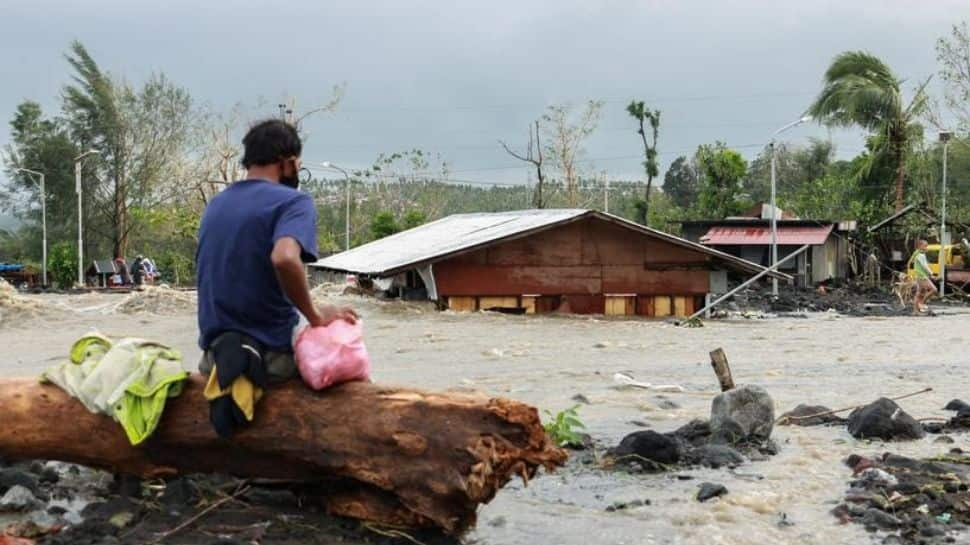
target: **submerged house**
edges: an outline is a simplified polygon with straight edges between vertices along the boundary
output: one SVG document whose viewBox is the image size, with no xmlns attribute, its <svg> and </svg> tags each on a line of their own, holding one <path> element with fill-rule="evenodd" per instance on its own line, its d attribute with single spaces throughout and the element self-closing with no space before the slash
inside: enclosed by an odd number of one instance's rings
<svg viewBox="0 0 970 545">
<path fill-rule="evenodd" d="M 453 215 L 323 259 L 310 265 L 317 280 L 334 280 L 353 274 L 359 283 L 372 283 L 378 289 L 400 294 L 419 295 L 438 302 L 440 307 L 456 310 L 502 310 L 527 313 L 567 312 L 585 314 L 661 316 L 687 316 L 702 308 L 710 294 L 727 292 L 727 271 L 737 271 L 749 275 L 763 271 L 763 267 L 739 258 L 602 212 L 580 209 L 559 209 Z M 775 274 L 779 279 L 792 280 L 788 275 Z"/>
<path fill-rule="evenodd" d="M 847 278 L 850 272 L 849 263 L 852 247 L 847 236 L 856 229 L 856 221 L 840 221 L 801 219 L 781 209 L 777 209 L 777 240 L 779 261 L 806 244 L 811 248 L 780 266 L 779 271 L 794 276 L 796 285 L 806 287 L 829 280 Z M 763 266 L 770 265 L 771 239 L 771 205 L 761 204 L 740 216 L 716 220 L 688 221 L 681 222 L 682 235 L 689 240 Z"/>
</svg>

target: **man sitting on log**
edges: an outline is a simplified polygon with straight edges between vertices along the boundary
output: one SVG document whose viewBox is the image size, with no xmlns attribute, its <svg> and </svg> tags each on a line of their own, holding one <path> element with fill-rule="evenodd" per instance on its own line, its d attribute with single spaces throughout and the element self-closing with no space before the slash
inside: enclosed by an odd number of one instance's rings
<svg viewBox="0 0 970 545">
<path fill-rule="evenodd" d="M 214 369 L 218 370 L 219 390 L 226 390 L 240 374 L 248 375 L 260 388 L 263 377 L 274 383 L 297 375 L 292 346 L 293 333 L 300 322 L 298 311 L 311 326 L 324 326 L 337 319 L 356 320 L 354 310 L 328 305 L 316 307 L 312 301 L 303 263 L 317 260 L 316 229 L 316 211 L 311 196 L 298 191 L 302 144 L 295 127 L 281 120 L 267 120 L 253 126 L 243 139 L 244 153 L 241 163 L 248 170 L 246 179 L 235 182 L 211 200 L 202 217 L 196 258 L 197 268 L 199 344 L 204 353 L 199 365 L 200 372 L 215 377 Z"/>
</svg>

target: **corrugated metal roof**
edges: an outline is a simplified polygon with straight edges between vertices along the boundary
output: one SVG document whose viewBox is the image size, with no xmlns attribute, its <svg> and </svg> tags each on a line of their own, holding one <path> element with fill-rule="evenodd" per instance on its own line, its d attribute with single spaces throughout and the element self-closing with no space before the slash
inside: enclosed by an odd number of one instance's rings
<svg viewBox="0 0 970 545">
<path fill-rule="evenodd" d="M 771 245 L 771 227 L 755 226 L 748 227 L 738 226 L 714 226 L 700 240 L 702 244 L 709 245 Z M 821 226 L 779 226 L 777 228 L 777 245 L 815 245 L 824 244 L 833 229 L 833 225 Z"/>
<path fill-rule="evenodd" d="M 610 214 L 582 209 L 544 209 L 486 213 L 456 214 L 355 248 L 320 260 L 310 265 L 319 268 L 380 277 L 388 276 L 503 240 L 516 238 L 586 217 L 596 217 L 663 240 L 707 254 L 738 269 L 759 273 L 763 268 L 756 264 L 657 230 L 651 229 Z M 777 278 L 790 279 L 788 275 L 776 273 Z"/>
<path fill-rule="evenodd" d="M 580 209 L 545 209 L 489 213 L 456 214 L 407 230 L 323 259 L 315 263 L 317 267 L 363 274 L 381 275 L 408 266 L 421 263 L 487 243 L 574 219 L 583 215 L 588 210 Z"/>
</svg>

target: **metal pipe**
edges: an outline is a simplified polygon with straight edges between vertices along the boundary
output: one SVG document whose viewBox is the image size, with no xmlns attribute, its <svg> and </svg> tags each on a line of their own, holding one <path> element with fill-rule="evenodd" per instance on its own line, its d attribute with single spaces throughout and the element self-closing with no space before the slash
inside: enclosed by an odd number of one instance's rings
<svg viewBox="0 0 970 545">
<path fill-rule="evenodd" d="M 943 143 L 943 159 L 942 182 L 941 224 L 940 227 L 940 252 L 938 256 L 940 277 L 939 295 L 941 299 L 945 296 L 945 268 L 948 255 L 946 233 L 946 205 L 947 183 L 947 159 L 949 138 L 947 137 Z"/>
<path fill-rule="evenodd" d="M 771 239 L 771 252 L 770 265 L 773 266 L 777 263 L 778 258 L 777 253 L 777 223 L 776 184 L 776 149 L 775 142 L 773 139 L 770 145 L 771 158 L 770 167 L 771 181 L 770 190 L 771 222 L 770 220 Z M 772 297 L 778 297 L 778 281 L 773 276 L 772 281 Z"/>
<path fill-rule="evenodd" d="M 777 270 L 779 266 L 810 248 L 810 245 L 804 245 L 775 264 L 765 269 L 727 293 L 715 300 L 685 319 L 685 321 L 689 321 L 703 314 L 744 288 L 766 275 Z"/>
</svg>

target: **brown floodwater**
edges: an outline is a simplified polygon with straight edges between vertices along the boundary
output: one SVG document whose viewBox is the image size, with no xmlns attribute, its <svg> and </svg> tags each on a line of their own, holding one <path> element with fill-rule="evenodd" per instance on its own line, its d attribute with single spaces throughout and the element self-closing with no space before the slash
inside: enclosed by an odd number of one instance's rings
<svg viewBox="0 0 970 545">
<path fill-rule="evenodd" d="M 362 314 L 376 381 L 437 389 L 472 389 L 525 401 L 552 413 L 574 405 L 573 397 L 581 393 L 589 402 L 578 409 L 590 435 L 601 445 L 615 445 L 623 435 L 647 426 L 659 432 L 670 431 L 692 419 L 707 417 L 717 386 L 707 353 L 721 346 L 728 355 L 736 382 L 763 385 L 773 397 L 778 415 L 802 402 L 840 408 L 930 387 L 935 391 L 901 401 L 901 406 L 916 418 L 949 416 L 941 407 L 952 398 L 970 399 L 970 312 L 946 307 L 938 317 L 848 318 L 825 312 L 800 318 L 709 321 L 701 328 L 682 328 L 660 321 L 590 317 L 512 316 L 484 313 L 462 314 L 436 311 L 426 305 L 339 296 L 334 299 L 356 306 Z M 854 440 L 842 427 L 812 428 L 776 427 L 773 436 L 783 450 L 768 461 L 747 463 L 735 470 L 690 469 L 675 474 L 693 478 L 684 481 L 671 474 L 631 475 L 573 463 L 561 471 L 535 479 L 526 487 L 513 482 L 480 511 L 480 523 L 466 541 L 486 545 L 590 544 L 822 544 L 879 542 L 857 525 L 838 525 L 829 512 L 844 493 L 851 472 L 840 462 L 851 453 L 871 455 L 891 451 L 910 456 L 935 456 L 955 446 L 970 450 L 970 437 L 958 434 L 954 445 L 933 444 L 933 436 L 914 442 L 892 444 Z M 188 368 L 198 359 L 194 310 L 188 307 L 167 315 L 117 313 L 118 295 L 35 296 L 49 311 L 28 320 L 0 324 L 0 376 L 34 375 L 63 358 L 74 338 L 93 328 L 112 336 L 142 336 L 168 343 L 182 350 Z M 622 371 L 645 383 L 682 385 L 683 394 L 617 389 L 612 375 Z M 723 483 L 731 492 L 721 499 L 701 504 L 694 499 L 699 482 Z M 608 513 L 608 505 L 635 500 L 649 500 L 649 505 Z M 675 402 L 679 408 L 661 409 L 663 401 Z"/>
</svg>

